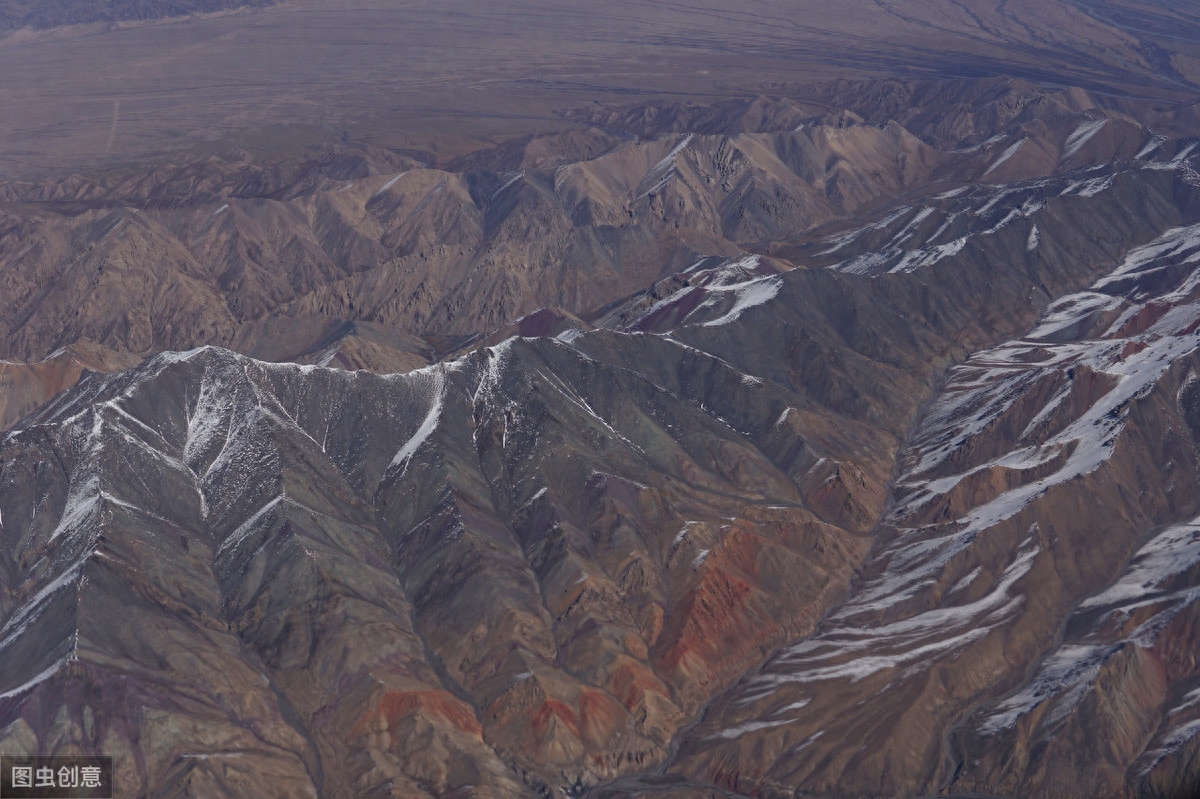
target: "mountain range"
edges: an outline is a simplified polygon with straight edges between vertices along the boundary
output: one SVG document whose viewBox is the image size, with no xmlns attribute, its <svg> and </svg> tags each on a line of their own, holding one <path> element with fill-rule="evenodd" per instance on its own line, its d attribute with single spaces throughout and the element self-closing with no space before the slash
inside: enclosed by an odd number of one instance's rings
<svg viewBox="0 0 1200 799">
<path fill-rule="evenodd" d="M 1190 797 L 1200 792 L 1200 189 L 1194 12 L 1152 0 L 812 6 L 813 25 L 782 6 L 689 9 L 689 27 L 661 3 L 619 7 L 647 24 L 620 41 L 689 57 L 656 79 L 669 84 L 736 41 L 743 59 L 723 87 L 682 91 L 593 75 L 606 89 L 587 101 L 557 73 L 503 72 L 467 132 L 437 138 L 465 102 L 448 90 L 426 124 L 388 136 L 359 116 L 362 93 L 328 105 L 346 116 L 337 140 L 161 145 L 164 107 L 134 114 L 137 142 L 94 156 L 67 127 L 35 157 L 20 156 L 21 125 L 0 134 L 9 174 L 0 184 L 0 668 L 0 753 L 112 755 L 117 796 L 806 798 L 810 797 Z M 311 1 L 256 7 L 106 3 L 79 19 L 50 4 L 1 6 L 0 62 L 93 36 L 96 43 L 199 36 L 190 57 L 213 60 L 215 42 L 290 31 L 308 14 L 366 23 L 398 13 L 395 4 L 341 5 Z M 745 91 L 745 75 L 805 42 L 825 43 L 773 68 L 820 62 L 826 71 Z M 511 9 L 495 36 L 524 19 L 520 42 L 583 11 L 548 4 Z M 487 111 L 539 76 L 535 112 L 489 129 Z M 607 42 L 620 15 L 608 8 L 567 40 Z M 447 7 L 436 18 L 468 41 L 482 25 Z M 867 22 L 876 13 L 893 20 L 887 39 Z M 0 108 L 31 87 L 0 89 Z M 57 100 L 22 120 L 65 112 Z M 278 109 L 245 125 L 265 132 Z"/>
</svg>

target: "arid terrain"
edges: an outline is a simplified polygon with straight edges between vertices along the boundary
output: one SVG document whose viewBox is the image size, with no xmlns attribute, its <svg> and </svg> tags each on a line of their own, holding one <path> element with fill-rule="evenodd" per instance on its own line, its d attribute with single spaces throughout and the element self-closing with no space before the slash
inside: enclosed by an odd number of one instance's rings
<svg viewBox="0 0 1200 799">
<path fill-rule="evenodd" d="M 80 3 L 8 1 L 0 5 L 0 27 L 27 25 L 0 38 L 0 173 L 22 177 L 50 170 L 92 170 L 101 165 L 140 165 L 183 152 L 205 155 L 246 148 L 262 159 L 290 155 L 340 140 L 428 152 L 441 159 L 523 135 L 561 128 L 560 112 L 578 106 L 652 101 L 694 102 L 757 95 L 811 96 L 814 83 L 839 79 L 1007 76 L 1189 104 L 1200 76 L 1200 16 L 1190 5 L 1162 0 L 1007 0 L 1001 3 L 948 0 L 753 0 L 735 7 L 712 0 L 683 5 L 662 0 L 609 0 L 599 5 L 546 0 L 510 0 L 488 4 L 458 0 L 292 0 L 280 4 L 146 0 Z"/>
<path fill-rule="evenodd" d="M 821 798 L 884 797 L 1188 799 L 1200 793 L 1200 12 L 1169 2 L 919 0 L 722 4 L 510 2 L 491 4 L 298 1 L 273 4 L 0 2 L 0 191 L 0 754 L 111 754 L 118 796 Z"/>
</svg>

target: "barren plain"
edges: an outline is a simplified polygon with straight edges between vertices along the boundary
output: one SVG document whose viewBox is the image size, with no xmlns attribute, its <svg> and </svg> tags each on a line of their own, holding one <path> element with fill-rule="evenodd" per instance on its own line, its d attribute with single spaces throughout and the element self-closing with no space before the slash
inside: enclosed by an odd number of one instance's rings
<svg viewBox="0 0 1200 799">
<path fill-rule="evenodd" d="M 949 0 L 754 0 L 744 3 L 612 0 L 603 3 L 509 0 L 497 3 L 364 0 L 292 0 L 279 4 L 202 13 L 213 4 L 150 4 L 136 12 L 97 4 L 83 24 L 45 28 L 69 17 L 49 4 L 6 4 L 8 24 L 42 19 L 42 26 L 21 28 L 0 38 L 0 173 L 13 177 L 136 163 L 185 151 L 205 154 L 241 148 L 272 158 L 344 141 L 423 150 L 445 158 L 513 137 L 563 126 L 556 112 L 579 105 L 660 101 L 702 101 L 759 94 L 813 96 L 813 84 L 836 79 L 977 77 L 1000 74 L 1136 97 L 1190 102 L 1200 71 L 1197 12 L 1184 4 L 1139 0 L 966 3 Z M 127 19 L 189 10 L 184 17 Z"/>
</svg>

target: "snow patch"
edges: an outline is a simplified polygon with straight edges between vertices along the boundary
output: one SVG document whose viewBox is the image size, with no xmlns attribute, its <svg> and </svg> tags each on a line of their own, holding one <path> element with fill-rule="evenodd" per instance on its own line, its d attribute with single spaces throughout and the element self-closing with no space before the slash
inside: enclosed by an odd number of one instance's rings
<svg viewBox="0 0 1200 799">
<path fill-rule="evenodd" d="M 782 707 L 775 711 L 772 715 L 780 715 L 794 711 L 805 707 L 810 704 L 812 700 L 810 698 L 806 698 L 799 701 L 791 703 Z"/>
<path fill-rule="evenodd" d="M 1200 563 L 1200 517 L 1189 523 L 1170 527 L 1149 541 L 1137 552 L 1120 578 L 1106 590 L 1087 599 L 1080 605 L 1081 609 L 1101 607 L 1143 599 L 1163 590 L 1163 586 L 1179 575 L 1185 573 Z"/>
<path fill-rule="evenodd" d="M 570 328 L 558 334 L 555 338 L 561 342 L 569 344 L 584 334 L 583 330 L 576 328 Z"/>
<path fill-rule="evenodd" d="M 493 194 L 491 198 L 493 201 L 508 188 L 524 178 L 525 174 L 525 170 L 520 170 L 507 179 Z"/>
<path fill-rule="evenodd" d="M 984 178 L 1015 155 L 1023 144 L 1025 143 L 1026 139 L 1022 138 L 1009 147 L 997 160 L 993 162 L 983 174 Z"/>
<path fill-rule="evenodd" d="M 1064 146 L 1065 150 L 1062 156 L 1064 160 L 1073 156 L 1107 124 L 1108 119 L 1098 119 L 1081 124 L 1067 139 Z"/>
<path fill-rule="evenodd" d="M 29 680 L 17 687 L 4 692 L 0 694 L 0 700 L 7 699 L 19 696 L 54 676 L 58 671 L 72 659 L 72 656 L 68 656 L 61 659 Z"/>
<path fill-rule="evenodd" d="M 436 428 L 439 421 L 443 405 L 444 389 L 444 374 L 439 371 L 434 373 L 429 390 L 433 394 L 430 406 L 421 424 L 416 431 L 404 445 L 398 451 L 389 465 L 388 470 L 397 469 L 401 471 L 407 468 L 407 464 L 420 447 L 432 434 Z"/>
<path fill-rule="evenodd" d="M 1148 157 L 1162 147 L 1166 142 L 1166 138 L 1159 136 L 1154 136 L 1135 156 L 1135 160 L 1141 160 Z"/>
<path fill-rule="evenodd" d="M 714 740 L 722 739 L 727 740 L 735 739 L 749 733 L 781 726 L 793 722 L 792 718 L 783 720 L 767 721 L 759 721 L 749 722 L 714 733 L 709 739 Z"/>
<path fill-rule="evenodd" d="M 643 180 L 642 184 L 653 181 L 651 187 L 640 193 L 638 199 L 659 191 L 667 185 L 676 172 L 676 158 L 691 142 L 694 134 L 688 134 L 678 143 L 672 149 L 667 155 L 651 168 Z"/>
<path fill-rule="evenodd" d="M 380 187 L 372 196 L 373 198 L 381 195 L 387 191 L 399 181 L 404 175 L 408 174 L 408 170 L 393 176 Z"/>
<path fill-rule="evenodd" d="M 767 303 L 777 296 L 784 282 L 777 275 L 727 286 L 705 286 L 708 291 L 732 292 L 734 296 L 734 303 L 731 309 L 717 319 L 704 322 L 703 326 L 711 327 L 722 326 L 737 320 L 746 310 Z"/>
<path fill-rule="evenodd" d="M 1063 646 L 1045 662 L 1036 677 L 1021 690 L 1001 703 L 996 709 L 980 726 L 981 731 L 993 734 L 1016 724 L 1019 718 L 1051 698 L 1056 701 L 1056 708 L 1051 720 L 1064 716 L 1079 703 L 1098 674 L 1105 658 L 1110 652 L 1110 648 L 1085 645 Z"/>
<path fill-rule="evenodd" d="M 285 501 L 285 497 L 281 495 L 276 497 L 261 507 L 248 519 L 244 522 L 222 541 L 215 554 L 219 556 L 229 549 L 237 547 L 243 541 L 258 529 L 260 522 L 266 518 L 268 513 Z"/>
</svg>

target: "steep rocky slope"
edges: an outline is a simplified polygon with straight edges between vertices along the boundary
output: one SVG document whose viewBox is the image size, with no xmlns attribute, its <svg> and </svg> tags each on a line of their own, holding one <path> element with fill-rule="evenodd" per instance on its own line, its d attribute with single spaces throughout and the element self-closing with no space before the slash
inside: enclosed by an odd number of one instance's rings
<svg viewBox="0 0 1200 799">
<path fill-rule="evenodd" d="M 12 346 L 34 351 L 36 325 L 71 318 L 67 298 L 156 252 L 225 314 L 225 341 L 275 357 L 362 366 L 370 356 L 412 371 L 388 375 L 262 361 L 215 347 L 155 355 L 130 371 L 87 378 L 22 422 L 0 442 L 0 746 L 5 752 L 99 750 L 117 756 L 119 791 L 137 795 L 503 796 L 600 794 L 917 795 L 939 790 L 1055 795 L 1174 794 L 1193 787 L 1189 568 L 1182 565 L 1197 500 L 1192 361 L 1197 338 L 1194 275 L 1200 194 L 1189 142 L 1165 138 L 1122 118 L 1097 114 L 1022 122 L 960 153 L 932 148 L 895 127 L 819 125 L 790 133 L 671 137 L 512 176 L 418 170 L 349 180 L 289 199 L 214 201 L 211 209 L 58 212 L 37 223 L 91 231 L 88 267 L 64 272 L 16 328 Z M 387 297 L 404 269 L 369 265 L 389 240 L 455 264 L 468 243 L 510 267 L 413 271 L 451 287 L 438 303 L 395 304 L 396 313 L 443 322 L 419 331 L 459 355 L 437 362 L 432 344 L 375 321 L 344 323 L 328 303 Z M 315 254 L 304 294 L 267 265 L 224 285 L 193 255 L 205 241 L 217 264 L 251 240 L 299 258 L 307 243 L 279 244 L 280 220 L 294 216 L 368 265 L 340 278 Z M 552 248 L 558 218 L 571 249 L 602 230 L 627 253 L 660 236 L 677 243 L 647 264 L 613 258 L 613 277 L 564 288 Z M 140 323 L 105 322 L 118 343 L 144 328 L 148 347 L 172 346 L 152 295 Z M 468 288 L 532 261 L 547 269 L 507 294 Z M 455 321 L 479 318 L 501 325 L 492 337 L 462 341 Z M 253 318 L 255 302 L 297 311 Z M 1063 785 L 1087 763 L 1088 784 Z"/>
<path fill-rule="evenodd" d="M 870 101 L 912 124 L 919 136 L 889 117 L 870 122 L 849 111 L 801 110 L 791 101 L 764 101 L 713 112 L 662 113 L 683 131 L 635 141 L 595 129 L 527 139 L 436 168 L 414 154 L 352 148 L 317 159 L 264 166 L 245 159 L 187 161 L 146 171 L 6 185 L 0 215 L 0 316 L 7 328 L 0 356 L 34 362 L 79 340 L 138 355 L 211 343 L 274 360 L 302 360 L 331 345 L 327 339 L 348 321 L 423 339 L 392 349 L 445 353 L 472 336 L 485 335 L 543 306 L 594 320 L 619 301 L 705 257 L 734 257 L 749 251 L 797 259 L 795 244 L 815 227 L 867 213 L 900 197 L 917 197 L 974 182 L 988 185 L 1039 177 L 1158 151 L 1170 138 L 1078 90 L 1047 92 L 1017 81 L 876 87 Z M 958 109 L 935 122 L 920 109 L 933 102 Z M 842 87 L 834 100 L 845 100 L 863 87 Z"/>
<path fill-rule="evenodd" d="M 1179 797 L 1196 787 L 1178 750 L 1195 734 L 1174 698 L 1191 690 L 1188 529 L 1169 528 L 1138 551 L 1150 530 L 1195 515 L 1198 463 L 1192 394 L 1200 310 L 1197 303 L 1198 228 L 1185 225 L 1131 252 L 1117 268 L 1087 289 L 1057 299 L 1024 336 L 978 353 L 953 369 L 901 452 L 893 503 L 877 533 L 877 549 L 862 568 L 852 598 L 823 623 L 817 634 L 785 650 L 715 704 L 685 744 L 678 767 L 749 794 L 798 785 L 817 792 L 918 793 L 942 789 L 1024 796 L 1155 794 Z"/>
</svg>

